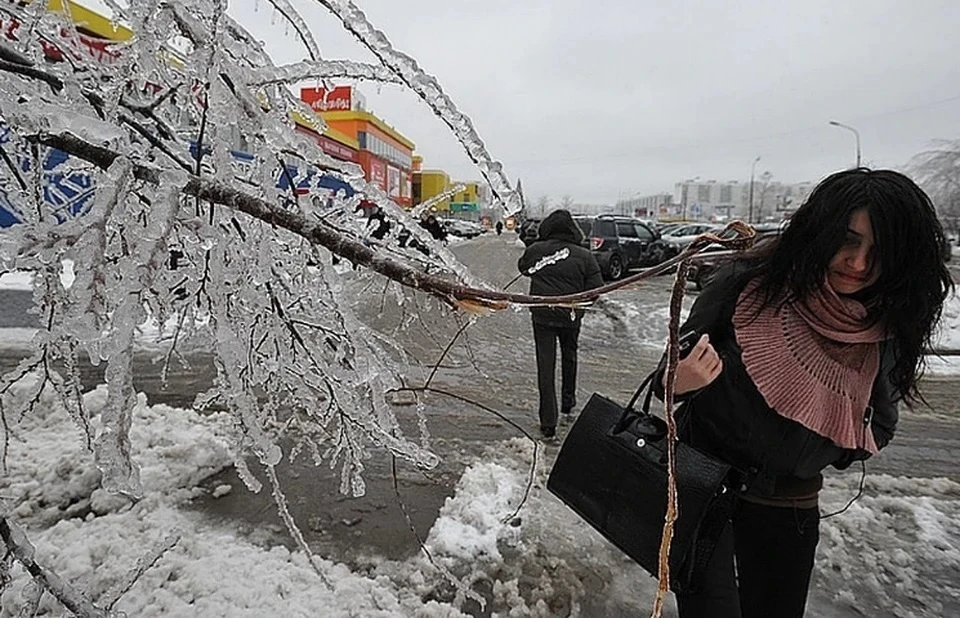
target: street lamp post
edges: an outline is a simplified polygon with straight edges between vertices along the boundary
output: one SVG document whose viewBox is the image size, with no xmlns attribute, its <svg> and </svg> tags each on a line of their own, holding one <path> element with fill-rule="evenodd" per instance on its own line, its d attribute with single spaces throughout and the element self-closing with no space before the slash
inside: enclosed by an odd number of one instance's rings
<svg viewBox="0 0 960 618">
<path fill-rule="evenodd" d="M 856 140 L 856 166 L 858 169 L 861 165 L 861 149 L 859 132 L 851 126 L 832 120 L 828 122 L 830 125 L 846 129 L 854 133 Z"/>
<path fill-rule="evenodd" d="M 747 223 L 752 223 L 753 219 L 753 206 L 754 184 L 755 168 L 757 163 L 760 161 L 761 157 L 757 156 L 753 162 L 751 168 L 751 172 L 749 190 L 749 204 L 748 219 Z"/>
</svg>

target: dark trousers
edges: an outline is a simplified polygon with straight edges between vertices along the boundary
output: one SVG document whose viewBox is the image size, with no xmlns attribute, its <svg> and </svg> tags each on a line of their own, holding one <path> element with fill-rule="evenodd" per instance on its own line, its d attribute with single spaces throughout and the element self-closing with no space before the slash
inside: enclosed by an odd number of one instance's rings
<svg viewBox="0 0 960 618">
<path fill-rule="evenodd" d="M 556 345 L 559 340 L 561 356 L 561 409 L 565 412 L 570 412 L 576 403 L 577 354 L 580 325 L 578 320 L 570 326 L 558 327 L 533 322 L 533 326 L 538 372 L 539 408 L 539 416 L 541 427 L 556 427 L 558 418 L 555 377 L 556 355 Z"/>
<path fill-rule="evenodd" d="M 732 523 L 724 532 L 707 568 L 707 576 L 702 589 L 695 593 L 677 595 L 680 618 L 803 618 L 819 533 L 820 510 L 773 507 L 740 501 Z"/>
</svg>

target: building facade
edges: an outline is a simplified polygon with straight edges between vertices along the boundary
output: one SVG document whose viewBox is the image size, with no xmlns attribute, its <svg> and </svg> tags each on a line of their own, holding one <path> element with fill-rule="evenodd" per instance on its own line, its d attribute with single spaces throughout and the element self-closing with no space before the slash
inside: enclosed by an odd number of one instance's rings
<svg viewBox="0 0 960 618">
<path fill-rule="evenodd" d="M 329 129 L 357 143 L 357 161 L 363 169 L 367 181 L 378 186 L 396 203 L 408 209 L 413 205 L 413 189 L 412 184 L 414 143 L 373 113 L 366 110 L 365 101 L 360 93 L 351 86 L 339 86 L 328 91 L 322 88 L 302 88 L 300 98 L 321 116 Z"/>
<path fill-rule="evenodd" d="M 714 180 L 702 181 L 695 179 L 676 183 L 672 199 L 675 206 L 671 215 L 681 219 L 712 220 L 725 220 L 731 218 L 745 218 L 747 213 L 746 206 L 746 185 L 737 181 L 718 182 Z"/>
<path fill-rule="evenodd" d="M 618 201 L 615 209 L 618 214 L 646 219 L 656 219 L 665 216 L 670 216 L 673 204 L 673 195 L 668 193 L 659 194 L 644 196 L 638 196 Z"/>
</svg>

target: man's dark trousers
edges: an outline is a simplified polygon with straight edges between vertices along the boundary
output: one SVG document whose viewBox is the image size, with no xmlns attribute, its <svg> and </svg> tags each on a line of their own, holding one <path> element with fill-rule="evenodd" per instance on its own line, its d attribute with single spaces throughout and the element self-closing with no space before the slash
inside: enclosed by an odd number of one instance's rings
<svg viewBox="0 0 960 618">
<path fill-rule="evenodd" d="M 569 326 L 560 327 L 534 322 L 533 326 L 538 370 L 539 414 L 541 427 L 556 427 L 558 419 L 555 378 L 556 352 L 556 344 L 559 339 L 561 355 L 561 411 L 570 412 L 576 403 L 577 353 L 580 323 L 578 319 Z"/>
</svg>

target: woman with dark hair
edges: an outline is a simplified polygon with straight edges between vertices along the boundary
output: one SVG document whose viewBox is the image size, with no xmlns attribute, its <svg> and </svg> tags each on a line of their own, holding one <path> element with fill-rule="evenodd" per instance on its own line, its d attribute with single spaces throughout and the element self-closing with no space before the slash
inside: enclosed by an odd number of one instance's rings
<svg viewBox="0 0 960 618">
<path fill-rule="evenodd" d="M 694 593 L 677 595 L 681 617 L 740 618 L 803 617 L 819 534 L 820 514 L 818 500 L 823 470 L 830 465 L 841 469 L 874 455 L 891 440 L 898 419 L 897 400 L 923 400 L 917 387 L 934 329 L 953 284 L 942 254 L 944 235 L 930 199 L 912 180 L 895 171 L 859 168 L 833 174 L 820 183 L 778 237 L 720 269 L 696 300 L 680 332 L 701 335 L 690 353 L 678 364 L 675 383 L 682 440 L 733 465 L 737 507 L 709 563 L 703 587 Z"/>
</svg>

